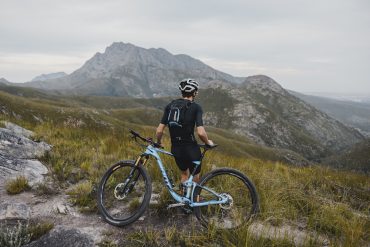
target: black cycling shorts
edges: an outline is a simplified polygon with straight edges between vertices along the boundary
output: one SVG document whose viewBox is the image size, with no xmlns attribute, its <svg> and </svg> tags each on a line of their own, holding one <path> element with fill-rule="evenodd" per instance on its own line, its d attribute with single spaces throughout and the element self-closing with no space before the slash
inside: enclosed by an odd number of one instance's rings
<svg viewBox="0 0 370 247">
<path fill-rule="evenodd" d="M 192 162 L 195 161 L 199 161 L 201 157 L 201 152 L 199 146 L 196 144 L 189 144 L 185 145 L 172 145 L 171 150 L 171 151 L 174 156 L 176 163 L 180 170 L 185 171 L 188 169 L 190 170 L 190 173 L 192 173 L 196 165 Z M 200 164 L 195 171 L 195 175 L 200 173 L 201 169 L 201 168 Z"/>
</svg>

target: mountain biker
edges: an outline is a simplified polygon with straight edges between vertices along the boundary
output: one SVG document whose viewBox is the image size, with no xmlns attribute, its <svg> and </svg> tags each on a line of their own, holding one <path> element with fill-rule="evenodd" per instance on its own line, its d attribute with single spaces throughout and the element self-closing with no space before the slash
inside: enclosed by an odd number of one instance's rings
<svg viewBox="0 0 370 247">
<path fill-rule="evenodd" d="M 201 152 L 194 136 L 194 126 L 196 126 L 198 137 L 206 144 L 211 146 L 215 144 L 209 139 L 203 126 L 202 113 L 202 109 L 200 105 L 194 102 L 194 100 L 198 93 L 199 84 L 194 79 L 185 79 L 180 82 L 179 87 L 182 94 L 182 98 L 173 101 L 166 106 L 164 112 L 162 119 L 156 131 L 157 143 L 160 144 L 164 129 L 168 124 L 171 138 L 171 151 L 174 156 L 177 165 L 181 171 L 181 183 L 184 183 L 189 177 L 194 170 L 196 166 L 192 161 L 199 161 L 201 157 Z M 201 167 L 197 166 L 193 180 L 198 183 L 200 179 L 199 175 Z"/>
</svg>

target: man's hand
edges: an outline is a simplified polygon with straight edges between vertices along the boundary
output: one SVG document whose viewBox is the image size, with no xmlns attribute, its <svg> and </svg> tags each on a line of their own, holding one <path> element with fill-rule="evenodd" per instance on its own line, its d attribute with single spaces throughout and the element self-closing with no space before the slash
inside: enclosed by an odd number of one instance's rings
<svg viewBox="0 0 370 247">
<path fill-rule="evenodd" d="M 214 144 L 212 140 L 208 140 L 208 142 L 206 144 L 210 146 L 213 146 Z"/>
</svg>

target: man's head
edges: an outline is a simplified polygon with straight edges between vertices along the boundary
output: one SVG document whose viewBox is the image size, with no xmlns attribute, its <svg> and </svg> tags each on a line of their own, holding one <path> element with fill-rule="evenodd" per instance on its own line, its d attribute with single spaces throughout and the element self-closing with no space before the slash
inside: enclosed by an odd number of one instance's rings
<svg viewBox="0 0 370 247">
<path fill-rule="evenodd" d="M 181 92 L 183 97 L 195 97 L 198 91 L 199 85 L 195 80 L 191 79 L 185 79 L 181 81 L 179 85 L 179 88 Z"/>
</svg>

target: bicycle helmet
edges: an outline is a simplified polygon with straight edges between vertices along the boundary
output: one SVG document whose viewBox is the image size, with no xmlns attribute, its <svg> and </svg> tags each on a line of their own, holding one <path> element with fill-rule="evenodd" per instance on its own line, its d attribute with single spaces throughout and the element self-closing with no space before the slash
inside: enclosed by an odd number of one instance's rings
<svg viewBox="0 0 370 247">
<path fill-rule="evenodd" d="M 185 79 L 180 82 L 179 87 L 180 91 L 183 92 L 190 93 L 198 90 L 199 86 L 198 82 L 192 79 Z"/>
</svg>

